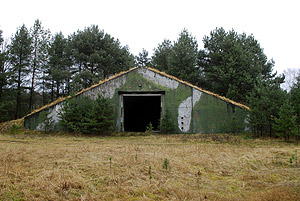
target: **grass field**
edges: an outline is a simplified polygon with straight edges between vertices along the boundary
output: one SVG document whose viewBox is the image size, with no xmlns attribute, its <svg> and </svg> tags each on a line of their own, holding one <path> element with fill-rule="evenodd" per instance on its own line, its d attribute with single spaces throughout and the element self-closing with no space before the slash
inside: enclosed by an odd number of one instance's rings
<svg viewBox="0 0 300 201">
<path fill-rule="evenodd" d="M 206 135 L 202 134 L 184 135 L 160 135 L 113 137 L 97 137 L 75 136 L 63 134 L 53 134 L 29 133 L 25 131 L 17 134 L 0 134 L 0 200 L 271 200 L 300 200 L 300 145 L 295 143 L 287 143 L 277 139 L 245 139 L 241 136 L 227 135 Z"/>
</svg>

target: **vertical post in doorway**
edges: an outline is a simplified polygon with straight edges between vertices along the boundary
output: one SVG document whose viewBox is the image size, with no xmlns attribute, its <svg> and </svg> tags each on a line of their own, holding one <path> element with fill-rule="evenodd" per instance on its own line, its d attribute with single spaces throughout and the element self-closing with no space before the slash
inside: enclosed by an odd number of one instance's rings
<svg viewBox="0 0 300 201">
<path fill-rule="evenodd" d="M 163 113 L 163 96 L 164 98 L 163 94 L 160 95 L 161 99 L 160 97 L 161 102 L 161 106 L 160 115 L 160 119 L 159 126 L 158 130 L 161 131 L 160 129 L 161 121 L 162 123 Z"/>
<path fill-rule="evenodd" d="M 122 93 L 120 99 L 121 97 L 121 105 L 120 120 L 120 131 L 124 131 L 124 109 L 123 104 L 124 106 L 123 101 L 123 95 Z"/>
</svg>

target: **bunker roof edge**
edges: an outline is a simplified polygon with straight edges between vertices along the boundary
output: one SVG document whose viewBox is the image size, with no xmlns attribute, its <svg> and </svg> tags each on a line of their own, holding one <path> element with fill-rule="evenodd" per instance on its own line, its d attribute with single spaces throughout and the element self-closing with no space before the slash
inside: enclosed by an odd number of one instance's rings
<svg viewBox="0 0 300 201">
<path fill-rule="evenodd" d="M 103 80 L 99 81 L 98 83 L 91 86 L 76 93 L 75 96 L 77 96 L 83 93 L 100 85 L 121 76 L 126 74 L 139 68 L 144 68 L 159 74 L 168 78 L 173 79 L 185 85 L 189 86 L 202 92 L 213 96 L 224 101 L 232 104 L 241 108 L 242 108 L 246 109 L 250 111 L 251 109 L 247 106 L 229 99 L 225 97 L 203 89 L 199 87 L 185 81 L 181 80 L 178 78 L 174 76 L 170 75 L 166 73 L 153 68 L 147 67 L 133 67 L 126 71 L 123 71 Z M 64 101 L 67 99 L 71 98 L 71 96 L 66 96 L 68 97 L 61 97 L 54 101 L 48 104 L 43 106 L 40 108 L 33 111 L 24 117 L 25 118 L 30 116 L 45 109 L 55 105 Z"/>
</svg>

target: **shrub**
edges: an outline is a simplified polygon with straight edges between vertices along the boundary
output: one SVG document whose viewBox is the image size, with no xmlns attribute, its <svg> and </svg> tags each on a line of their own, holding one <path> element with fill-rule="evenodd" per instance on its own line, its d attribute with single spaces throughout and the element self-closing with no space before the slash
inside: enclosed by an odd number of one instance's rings
<svg viewBox="0 0 300 201">
<path fill-rule="evenodd" d="M 9 134 L 13 134 L 13 135 L 18 133 L 19 131 L 22 127 L 23 126 L 18 126 L 17 124 L 13 123 L 13 125 L 9 128 L 8 129 Z"/>
<path fill-rule="evenodd" d="M 170 112 L 167 108 L 165 112 L 165 113 L 160 123 L 160 126 L 161 132 L 166 133 L 173 133 L 175 131 L 175 127 L 174 120 L 173 120 Z"/>
<path fill-rule="evenodd" d="M 234 115 L 228 119 L 227 125 L 226 126 L 225 125 L 224 132 L 231 133 L 240 133 L 244 132 L 244 128 L 245 126 L 243 122 L 239 121 L 235 115 Z"/>
<path fill-rule="evenodd" d="M 146 132 L 152 132 L 154 128 L 151 122 L 147 125 L 149 126 L 146 126 Z"/>
<path fill-rule="evenodd" d="M 163 169 L 170 170 L 170 164 L 168 159 L 166 158 L 164 158 L 163 163 Z"/>
<path fill-rule="evenodd" d="M 111 132 L 113 125 L 113 108 L 108 100 L 101 96 L 98 96 L 96 100 L 93 100 L 89 98 L 84 96 L 76 97 L 67 100 L 59 113 L 60 119 L 60 125 L 62 125 L 64 129 L 70 132 L 82 133 L 85 134 L 90 133 L 90 134 Z"/>
<path fill-rule="evenodd" d="M 279 136 L 283 136 L 285 139 L 285 141 L 289 140 L 289 137 L 295 135 L 297 135 L 297 126 L 296 117 L 294 114 L 294 109 L 288 99 L 280 108 L 279 113 L 279 118 L 275 118 L 275 123 L 273 126 L 273 128 L 277 131 L 276 135 Z"/>
</svg>

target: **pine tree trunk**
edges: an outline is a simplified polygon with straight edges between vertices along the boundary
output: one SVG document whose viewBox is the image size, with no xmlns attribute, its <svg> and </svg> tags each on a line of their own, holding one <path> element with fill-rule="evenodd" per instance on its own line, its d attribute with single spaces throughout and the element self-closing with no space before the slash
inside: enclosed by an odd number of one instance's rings
<svg viewBox="0 0 300 201">
<path fill-rule="evenodd" d="M 68 74 L 67 83 L 67 96 L 71 95 L 70 94 L 70 77 Z M 70 66 L 68 66 L 68 71 L 70 74 Z"/>
<path fill-rule="evenodd" d="M 45 76 L 43 71 L 43 77 L 42 90 L 42 105 L 43 105 L 47 104 L 45 102 Z"/>
<path fill-rule="evenodd" d="M 0 84 L 0 101 L 2 97 L 3 84 L 4 86 L 3 79 Z M 4 66 L 2 66 L 1 69 L 1 73 L 5 74 L 4 73 L 3 71 L 5 70 L 2 71 L 3 68 L 4 70 Z"/>
<path fill-rule="evenodd" d="M 34 59 L 33 68 L 32 77 L 31 88 L 30 95 L 29 106 L 29 110 L 31 110 L 33 106 L 33 102 L 34 90 L 35 74 L 37 63 L 37 44 L 35 44 L 35 52 Z"/>
<path fill-rule="evenodd" d="M 18 73 L 18 78 L 17 93 L 16 106 L 16 110 L 15 119 L 18 119 L 20 115 L 20 110 L 21 94 L 21 68 L 19 68 Z"/>
<path fill-rule="evenodd" d="M 57 81 L 57 86 L 56 97 L 58 100 L 59 96 L 59 89 L 60 85 Z"/>
<path fill-rule="evenodd" d="M 51 101 L 54 101 L 54 82 L 52 79 L 51 90 Z"/>
<path fill-rule="evenodd" d="M 2 99 L 3 89 L 4 83 L 3 79 L 0 84 L 0 101 Z M 3 75 L 5 71 L 4 68 L 4 63 L 3 66 L 1 68 L 1 72 Z"/>
<path fill-rule="evenodd" d="M 0 91 L 0 101 L 2 99 L 3 87 L 4 84 L 2 80 L 1 82 Z"/>
<path fill-rule="evenodd" d="M 270 121 L 270 128 L 269 126 L 270 132 L 269 130 L 270 134 L 269 132 L 271 138 L 272 136 L 272 123 Z"/>
<path fill-rule="evenodd" d="M 33 76 L 32 74 L 33 78 L 32 76 L 31 88 L 30 95 L 29 106 L 29 110 L 31 110 L 33 106 L 33 102 L 34 90 L 35 74 L 35 67 L 33 67 Z"/>
</svg>

